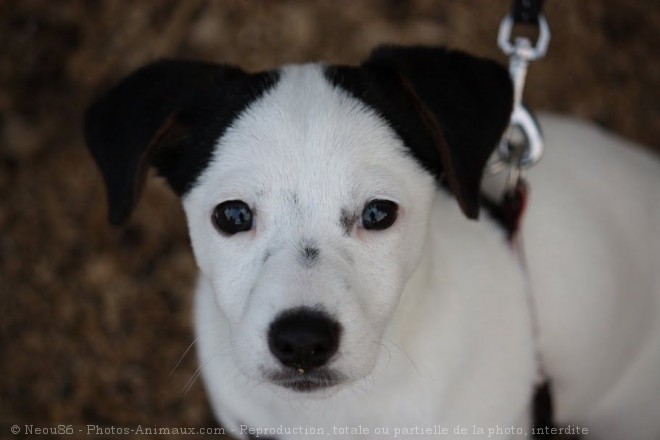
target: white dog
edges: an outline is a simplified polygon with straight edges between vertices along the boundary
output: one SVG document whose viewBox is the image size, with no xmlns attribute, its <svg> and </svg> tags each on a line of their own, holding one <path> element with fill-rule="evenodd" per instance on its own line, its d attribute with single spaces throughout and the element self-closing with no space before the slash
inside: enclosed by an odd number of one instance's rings
<svg viewBox="0 0 660 440">
<path fill-rule="evenodd" d="M 529 173 L 532 200 L 523 224 L 533 302 L 528 298 L 526 276 L 499 223 L 483 209 L 480 221 L 469 221 L 479 214 L 482 171 L 510 118 L 512 90 L 507 71 L 495 63 L 445 49 L 387 47 L 375 51 L 361 66 L 297 65 L 254 75 L 226 65 L 170 61 L 152 64 L 131 75 L 99 100 L 86 115 L 86 140 L 107 184 L 111 221 L 121 223 L 137 201 L 149 165 L 154 165 L 181 196 L 200 273 L 196 294 L 195 320 L 201 369 L 215 414 L 231 434 L 306 439 L 319 435 L 371 438 L 399 435 L 511 438 L 538 435 L 530 415 L 538 367 L 534 352 L 540 347 L 543 367 L 552 381 L 556 426 L 595 439 L 660 439 L 660 164 L 655 158 L 620 139 L 586 124 L 551 116 L 540 118 L 547 142 L 546 158 Z"/>
</svg>

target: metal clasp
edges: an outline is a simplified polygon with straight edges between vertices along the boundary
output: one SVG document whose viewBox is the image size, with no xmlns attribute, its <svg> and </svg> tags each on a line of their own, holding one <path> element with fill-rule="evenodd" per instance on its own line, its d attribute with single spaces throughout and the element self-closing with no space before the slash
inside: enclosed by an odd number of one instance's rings
<svg viewBox="0 0 660 440">
<path fill-rule="evenodd" d="M 510 124 L 499 145 L 497 153 L 499 157 L 499 169 L 491 168 L 491 172 L 499 172 L 506 169 L 509 173 L 506 189 L 510 189 L 516 186 L 518 180 L 524 177 L 524 171 L 534 165 L 540 160 L 543 153 L 544 145 L 541 131 L 537 123 L 531 114 L 525 107 L 521 105 L 513 110 Z"/>
<path fill-rule="evenodd" d="M 511 34 L 514 23 L 514 18 L 510 14 L 505 16 L 500 25 L 497 39 L 498 45 L 503 52 L 507 55 L 511 55 L 517 52 L 529 61 L 533 61 L 542 57 L 546 54 L 550 39 L 550 31 L 548 23 L 543 15 L 538 16 L 539 35 L 536 44 L 532 47 L 528 39 L 523 37 L 516 37 L 514 44 L 511 43 Z M 524 45 L 527 46 L 522 54 L 522 47 L 521 40 L 524 40 Z"/>
<path fill-rule="evenodd" d="M 541 14 L 538 18 L 539 36 L 534 46 L 527 37 L 517 37 L 511 44 L 511 34 L 514 23 L 513 16 L 507 15 L 501 23 L 498 34 L 498 44 L 504 53 L 510 57 L 509 71 L 514 87 L 513 109 L 510 124 L 501 141 L 497 153 L 498 159 L 487 168 L 490 173 L 497 173 L 505 170 L 509 171 L 507 190 L 512 189 L 522 177 L 525 170 L 538 162 L 542 156 L 544 145 L 540 130 L 536 122 L 528 110 L 522 105 L 522 100 L 527 71 L 530 62 L 538 59 L 545 55 L 550 41 L 550 30 L 547 22 Z"/>
</svg>

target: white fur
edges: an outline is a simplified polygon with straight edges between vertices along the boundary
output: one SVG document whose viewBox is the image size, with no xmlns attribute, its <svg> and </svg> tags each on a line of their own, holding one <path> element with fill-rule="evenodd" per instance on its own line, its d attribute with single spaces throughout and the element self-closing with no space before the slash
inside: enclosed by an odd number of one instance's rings
<svg viewBox="0 0 660 440">
<path fill-rule="evenodd" d="M 522 270 L 499 228 L 483 214 L 480 222 L 465 220 L 454 199 L 436 187 L 431 176 L 413 160 L 398 137 L 374 111 L 326 81 L 318 65 L 285 67 L 278 84 L 250 106 L 218 141 L 215 157 L 184 201 L 194 251 L 200 270 L 194 310 L 200 361 L 209 396 L 218 419 L 237 436 L 241 423 L 252 428 L 291 427 L 322 428 L 332 436 L 334 427 L 370 428 L 370 435 L 352 435 L 345 438 L 376 438 L 375 428 L 401 429 L 465 427 L 473 438 L 473 424 L 482 428 L 519 426 L 527 429 L 529 407 L 536 373 L 531 322 Z M 548 154 L 542 165 L 530 172 L 532 202 L 526 222 L 525 236 L 531 276 L 540 316 L 542 353 L 555 385 L 559 421 L 585 424 L 603 439 L 657 439 L 660 434 L 660 321 L 657 230 L 660 225 L 660 167 L 653 159 L 590 127 L 556 118 L 543 118 Z M 325 391 L 298 394 L 270 383 L 262 373 L 280 368 L 267 347 L 267 327 L 280 311 L 303 305 L 322 305 L 344 326 L 339 351 L 329 366 L 346 377 L 345 382 Z M 373 198 L 389 198 L 401 206 L 397 222 L 385 231 L 366 231 L 357 224 L 347 237 L 338 221 L 344 208 L 360 211 Z M 210 220 L 215 205 L 231 199 L 245 200 L 254 210 L 255 228 L 229 237 L 217 233 Z M 298 263 L 298 250 L 302 240 L 314 240 L 320 251 L 318 264 L 309 268 Z"/>
<path fill-rule="evenodd" d="M 558 417 L 564 420 L 579 420 L 592 428 L 594 439 L 660 439 L 660 217 L 660 167 L 657 159 L 629 142 L 586 124 L 555 116 L 542 118 L 547 144 L 546 155 L 538 167 L 530 171 L 531 205 L 525 221 L 526 248 L 541 324 L 541 345 L 546 366 L 555 383 Z"/>
</svg>

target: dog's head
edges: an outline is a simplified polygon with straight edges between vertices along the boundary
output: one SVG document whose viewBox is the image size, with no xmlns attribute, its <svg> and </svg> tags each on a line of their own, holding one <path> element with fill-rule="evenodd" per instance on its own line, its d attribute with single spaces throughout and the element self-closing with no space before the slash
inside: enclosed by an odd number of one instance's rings
<svg viewBox="0 0 660 440">
<path fill-rule="evenodd" d="M 107 185 L 111 222 L 120 223 L 128 217 L 138 198 L 148 167 L 152 164 L 182 198 L 195 256 L 203 276 L 212 285 L 219 309 L 229 323 L 233 359 L 247 375 L 302 392 L 364 377 L 373 369 L 383 335 L 405 285 L 422 255 L 432 203 L 438 185 L 446 183 L 467 217 L 477 218 L 480 180 L 486 162 L 506 126 L 511 108 L 511 85 L 506 71 L 495 63 L 446 49 L 385 47 L 375 51 L 360 67 L 314 64 L 285 67 L 275 71 L 251 74 L 231 66 L 167 60 L 144 67 L 113 88 L 88 111 L 84 128 L 88 144 Z"/>
</svg>

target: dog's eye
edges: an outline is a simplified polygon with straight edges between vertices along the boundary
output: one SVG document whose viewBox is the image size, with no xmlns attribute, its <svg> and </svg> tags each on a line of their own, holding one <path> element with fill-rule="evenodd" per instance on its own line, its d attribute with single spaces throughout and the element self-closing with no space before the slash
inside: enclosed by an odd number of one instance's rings
<svg viewBox="0 0 660 440">
<path fill-rule="evenodd" d="M 239 200 L 226 201 L 216 206 L 212 217 L 214 225 L 221 231 L 228 234 L 234 234 L 240 232 L 250 230 L 252 226 L 252 213 L 247 204 Z"/>
<path fill-rule="evenodd" d="M 373 200 L 366 205 L 362 214 L 362 223 L 364 228 L 370 230 L 382 230 L 390 227 L 396 220 L 398 208 L 397 204 L 388 200 Z"/>
</svg>

